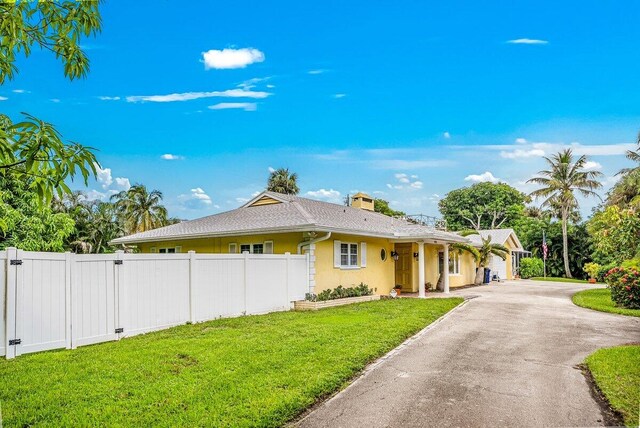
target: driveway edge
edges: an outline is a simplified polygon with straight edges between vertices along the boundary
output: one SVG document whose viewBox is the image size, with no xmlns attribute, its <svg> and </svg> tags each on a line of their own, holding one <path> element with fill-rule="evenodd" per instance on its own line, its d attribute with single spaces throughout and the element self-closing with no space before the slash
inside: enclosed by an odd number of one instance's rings
<svg viewBox="0 0 640 428">
<path fill-rule="evenodd" d="M 402 351 L 414 342 L 421 338 L 427 333 L 439 325 L 443 321 L 466 305 L 468 301 L 480 296 L 466 296 L 461 303 L 434 321 L 387 353 L 366 366 L 360 373 L 350 380 L 347 386 L 322 400 L 316 402 L 295 419 L 284 426 L 293 427 L 300 425 L 305 419 L 309 417 L 312 412 L 324 404 L 329 402 L 335 399 L 366 377 L 369 373 Z M 462 297 L 460 296 L 450 296 L 453 297 Z"/>
</svg>

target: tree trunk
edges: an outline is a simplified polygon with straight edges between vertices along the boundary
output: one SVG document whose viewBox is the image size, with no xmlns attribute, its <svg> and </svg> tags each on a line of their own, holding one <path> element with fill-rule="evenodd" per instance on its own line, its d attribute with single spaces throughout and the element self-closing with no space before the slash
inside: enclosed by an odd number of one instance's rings
<svg viewBox="0 0 640 428">
<path fill-rule="evenodd" d="M 484 274 L 485 268 L 481 266 L 477 269 L 477 270 L 474 282 L 475 285 L 480 285 L 483 283 L 484 279 Z"/>
<path fill-rule="evenodd" d="M 572 278 L 569 265 L 568 248 L 568 234 L 567 230 L 568 214 L 564 208 L 562 214 L 562 223 L 563 245 L 563 257 L 565 272 L 565 276 L 568 278 Z"/>
</svg>

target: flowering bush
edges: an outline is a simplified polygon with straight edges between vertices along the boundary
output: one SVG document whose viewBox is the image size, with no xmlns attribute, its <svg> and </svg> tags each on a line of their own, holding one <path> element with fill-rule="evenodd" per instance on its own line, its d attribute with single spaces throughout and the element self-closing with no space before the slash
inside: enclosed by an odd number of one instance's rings
<svg viewBox="0 0 640 428">
<path fill-rule="evenodd" d="M 613 302 L 620 306 L 631 309 L 640 309 L 640 271 L 631 268 L 619 267 L 615 267 L 609 271 L 605 277 L 606 282 L 611 291 L 611 297 Z"/>
</svg>

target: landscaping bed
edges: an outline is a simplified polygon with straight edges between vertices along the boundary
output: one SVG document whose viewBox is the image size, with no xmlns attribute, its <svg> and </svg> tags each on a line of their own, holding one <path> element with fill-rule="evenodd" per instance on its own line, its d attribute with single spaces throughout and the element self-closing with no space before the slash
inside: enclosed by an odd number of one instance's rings
<svg viewBox="0 0 640 428">
<path fill-rule="evenodd" d="M 79 348 L 25 355 L 13 360 L 0 360 L 0 400 L 4 426 L 50 425 L 55 426 L 279 426 L 291 420 L 317 401 L 343 387 L 370 362 L 383 355 L 463 301 L 459 298 L 442 299 L 388 299 L 317 311 L 277 313 L 220 320 L 183 326 L 113 342 Z"/>
<path fill-rule="evenodd" d="M 343 298 L 323 301 L 310 301 L 306 300 L 294 302 L 294 309 L 298 311 L 311 310 L 315 310 L 346 305 L 355 303 L 359 303 L 377 300 L 381 300 L 379 295 L 369 295 L 367 296 L 363 296 Z"/>
<path fill-rule="evenodd" d="M 605 289 L 600 288 L 596 289 L 593 289 L 581 291 L 573 295 L 572 298 L 573 303 L 582 307 L 600 311 L 624 315 L 640 317 L 640 309 L 632 309 L 622 308 L 615 305 L 611 298 L 611 293 L 610 289 Z"/>
<path fill-rule="evenodd" d="M 614 411 L 620 414 L 627 426 L 638 426 L 639 422 L 640 396 L 640 345 L 630 345 L 598 350 L 586 358 L 585 363 L 599 390 L 606 399 Z"/>
</svg>

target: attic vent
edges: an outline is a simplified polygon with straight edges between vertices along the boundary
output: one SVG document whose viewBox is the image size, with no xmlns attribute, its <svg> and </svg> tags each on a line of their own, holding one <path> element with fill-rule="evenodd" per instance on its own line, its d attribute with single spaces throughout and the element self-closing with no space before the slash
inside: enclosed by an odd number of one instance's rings
<svg viewBox="0 0 640 428">
<path fill-rule="evenodd" d="M 266 196 L 264 196 L 253 203 L 249 206 L 258 206 L 276 204 L 282 203 L 281 202 L 271 197 L 264 195 Z"/>
</svg>

